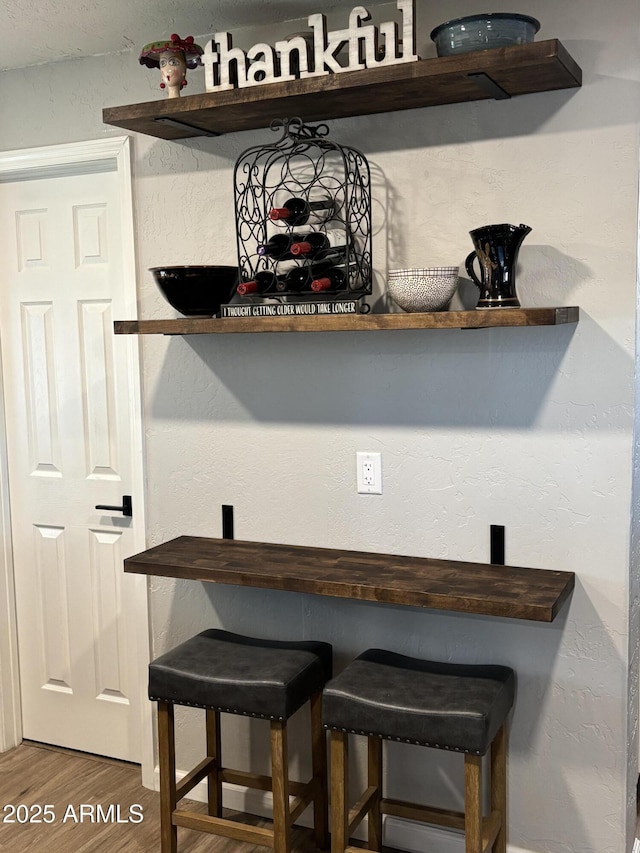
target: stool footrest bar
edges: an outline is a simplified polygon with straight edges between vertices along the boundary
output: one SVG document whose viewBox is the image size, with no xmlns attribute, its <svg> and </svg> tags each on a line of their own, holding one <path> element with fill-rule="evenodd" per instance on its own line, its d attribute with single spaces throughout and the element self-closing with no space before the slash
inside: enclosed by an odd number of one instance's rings
<svg viewBox="0 0 640 853">
<path fill-rule="evenodd" d="M 351 835 L 355 829 L 367 814 L 376 800 L 379 796 L 378 788 L 374 786 L 370 786 L 366 790 L 358 802 L 350 809 L 348 819 L 348 834 Z"/>
<path fill-rule="evenodd" d="M 483 853 L 490 851 L 495 841 L 501 827 L 502 819 L 500 813 L 497 811 L 492 811 L 488 816 L 483 819 L 482 834 L 482 843 Z"/>
<path fill-rule="evenodd" d="M 175 825 L 210 833 L 241 841 L 246 841 L 270 847 L 274 846 L 273 830 L 260 827 L 255 827 L 222 818 L 205 815 L 196 812 L 180 811 L 174 811 L 172 815 L 172 823 Z"/>
<path fill-rule="evenodd" d="M 268 791 L 272 790 L 272 777 L 253 773 L 226 768 L 222 768 L 220 772 L 220 779 L 224 782 L 261 790 Z"/>
<path fill-rule="evenodd" d="M 176 785 L 176 801 L 182 799 L 190 791 L 207 775 L 216 768 L 216 759 L 209 757 L 203 760 L 178 783 Z"/>
<path fill-rule="evenodd" d="M 267 791 L 272 791 L 272 776 L 257 774 L 245 771 L 241 771 L 223 767 L 220 771 L 220 778 L 222 782 L 244 786 L 249 788 Z M 289 796 L 303 796 L 307 793 L 312 782 L 303 783 L 303 782 L 289 780 L 288 787 Z"/>
<path fill-rule="evenodd" d="M 306 784 L 304 793 L 303 791 L 290 806 L 290 821 L 292 825 L 311 803 L 319 789 L 319 779 L 313 779 Z"/>
<path fill-rule="evenodd" d="M 463 830 L 465 826 L 465 818 L 462 812 L 441 809 L 387 798 L 382 798 L 380 805 L 381 813 L 396 817 L 430 823 L 441 826 Z"/>
</svg>

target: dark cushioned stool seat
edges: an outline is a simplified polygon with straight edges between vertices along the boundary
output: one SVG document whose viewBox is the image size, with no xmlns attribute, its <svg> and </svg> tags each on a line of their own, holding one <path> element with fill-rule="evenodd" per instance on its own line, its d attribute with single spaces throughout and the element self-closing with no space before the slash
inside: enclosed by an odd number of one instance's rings
<svg viewBox="0 0 640 853">
<path fill-rule="evenodd" d="M 514 672 L 507 667 L 492 665 L 468 665 L 431 662 L 377 649 L 370 649 L 363 653 L 325 687 L 323 699 L 323 719 L 325 727 L 439 748 L 481 755 L 485 754 L 513 704 L 515 684 Z"/>
<path fill-rule="evenodd" d="M 332 649 L 330 644 L 317 641 L 290 642 L 250 638 L 217 629 L 211 629 L 202 632 L 153 661 L 149 667 L 149 698 L 154 701 L 164 700 L 176 704 L 187 705 L 262 718 L 286 720 L 307 701 L 312 694 L 319 692 L 332 673 Z"/>
<path fill-rule="evenodd" d="M 344 671 L 326 685 L 323 692 L 323 726 L 331 731 L 331 833 L 332 853 L 362 853 L 362 848 L 351 846 L 350 840 L 358 824 L 366 818 L 368 825 L 368 841 L 365 850 L 381 851 L 383 843 L 383 816 L 398 817 L 431 825 L 465 831 L 465 853 L 506 853 L 507 780 L 506 775 L 506 720 L 514 700 L 516 676 L 511 668 L 497 665 L 472 665 L 432 662 L 378 649 L 369 649 L 348 665 Z M 391 740 L 464 753 L 464 812 L 454 811 L 391 798 L 384 794 L 384 742 Z M 367 744 L 367 788 L 352 807 L 349 779 L 349 740 L 352 735 L 365 735 Z M 489 763 L 489 811 L 484 814 L 482 761 Z"/>
<path fill-rule="evenodd" d="M 322 723 L 322 689 L 332 673 L 332 646 L 320 641 L 282 641 L 252 638 L 217 629 L 203 631 L 150 663 L 149 668 L 149 698 L 158 703 L 158 726 L 160 795 L 161 853 L 178 853 L 178 826 L 243 842 L 267 846 L 275 853 L 291 853 L 291 827 L 308 807 L 312 804 L 315 840 L 319 848 L 326 847 L 328 840 L 328 801 L 326 741 Z M 223 712 L 268 719 L 271 759 L 271 775 L 267 776 L 223 766 L 222 758 L 221 716 Z M 204 709 L 206 757 L 177 783 L 174 705 L 186 705 Z M 273 822 L 270 828 L 223 817 L 223 787 L 225 783 L 271 792 L 273 800 Z M 308 782 L 289 781 L 289 770 L 287 726 L 289 717 L 308 702 L 309 707 L 312 777 Z M 207 778 L 208 814 L 177 806 L 199 782 Z"/>
</svg>

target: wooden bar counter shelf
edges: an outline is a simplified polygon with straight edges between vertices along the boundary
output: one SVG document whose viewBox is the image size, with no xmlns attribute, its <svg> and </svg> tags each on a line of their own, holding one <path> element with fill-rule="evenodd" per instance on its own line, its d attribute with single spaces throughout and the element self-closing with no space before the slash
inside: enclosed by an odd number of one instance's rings
<svg viewBox="0 0 640 853">
<path fill-rule="evenodd" d="M 573 590 L 575 579 L 573 572 L 568 572 L 340 550 L 189 536 L 182 536 L 124 560 L 125 572 L 322 595 L 335 597 L 546 622 L 552 622 Z"/>
</svg>

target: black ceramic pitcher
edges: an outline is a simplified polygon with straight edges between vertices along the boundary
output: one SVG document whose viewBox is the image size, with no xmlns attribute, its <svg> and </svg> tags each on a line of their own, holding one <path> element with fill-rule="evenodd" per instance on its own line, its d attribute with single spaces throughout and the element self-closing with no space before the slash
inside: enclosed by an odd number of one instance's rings
<svg viewBox="0 0 640 853">
<path fill-rule="evenodd" d="M 522 242 L 532 229 L 526 225 L 495 224 L 482 227 L 469 232 L 476 250 L 468 255 L 465 264 L 468 274 L 480 290 L 480 298 L 476 308 L 521 307 L 515 289 L 515 276 L 517 257 Z M 477 257 L 481 270 L 481 278 L 477 276 L 473 266 Z"/>
</svg>

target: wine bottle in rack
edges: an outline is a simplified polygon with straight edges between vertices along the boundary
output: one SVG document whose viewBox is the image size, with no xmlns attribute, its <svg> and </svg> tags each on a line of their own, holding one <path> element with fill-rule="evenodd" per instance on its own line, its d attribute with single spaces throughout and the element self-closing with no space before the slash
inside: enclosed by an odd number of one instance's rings
<svg viewBox="0 0 640 853">
<path fill-rule="evenodd" d="M 318 277 L 313 278 L 310 284 L 311 291 L 315 293 L 319 293 L 344 290 L 348 290 L 348 272 L 346 266 L 335 266 L 317 275 Z"/>
<path fill-rule="evenodd" d="M 336 266 L 344 262 L 344 256 L 340 251 L 335 251 L 326 257 L 311 264 L 306 265 L 293 268 L 287 273 L 278 279 L 275 285 L 276 291 L 283 292 L 293 292 L 310 291 L 310 285 L 312 280 L 319 277 Z"/>
<path fill-rule="evenodd" d="M 320 198 L 307 200 L 300 197 L 292 197 L 285 201 L 282 207 L 275 207 L 270 210 L 268 218 L 272 221 L 281 221 L 292 227 L 302 226 L 308 223 L 321 223 L 333 217 L 336 207 L 335 201 L 327 195 Z"/>
<path fill-rule="evenodd" d="M 237 293 L 242 296 L 255 294 L 259 295 L 264 293 L 272 288 L 277 286 L 279 280 L 283 276 L 277 276 L 274 272 L 265 270 L 255 274 L 254 279 L 249 281 L 240 283 L 237 287 Z"/>
<path fill-rule="evenodd" d="M 290 271 L 278 279 L 275 286 L 276 292 L 283 293 L 283 292 L 296 293 L 309 289 L 309 285 L 311 280 L 308 267 L 299 267 Z"/>
<path fill-rule="evenodd" d="M 257 254 L 263 257 L 268 257 L 275 260 L 292 258 L 291 247 L 294 241 L 306 238 L 307 235 L 300 235 L 283 233 L 271 237 L 264 243 L 257 246 Z"/>
<path fill-rule="evenodd" d="M 324 232 L 318 231 L 307 234 L 293 240 L 289 250 L 292 256 L 297 257 L 305 257 L 312 258 L 320 256 L 331 248 L 342 247 L 346 245 L 346 233 L 344 229 L 332 229 Z"/>
</svg>

